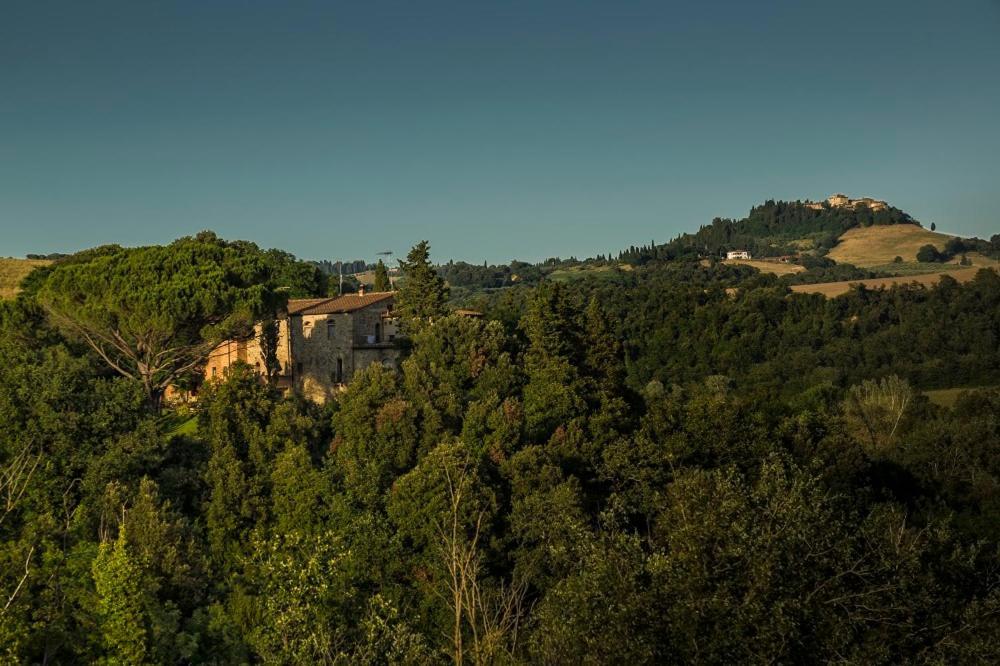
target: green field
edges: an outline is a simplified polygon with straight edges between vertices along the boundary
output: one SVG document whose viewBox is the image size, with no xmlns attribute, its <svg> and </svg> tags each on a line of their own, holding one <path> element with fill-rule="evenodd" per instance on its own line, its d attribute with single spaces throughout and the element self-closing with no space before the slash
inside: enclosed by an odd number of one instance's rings
<svg viewBox="0 0 1000 666">
<path fill-rule="evenodd" d="M 945 407 L 952 408 L 961 394 L 967 392 L 973 392 L 983 390 L 987 390 L 994 387 L 960 387 L 956 388 L 929 390 L 923 392 L 933 404 Z"/>
<path fill-rule="evenodd" d="M 190 436 L 196 435 L 198 431 L 198 418 L 196 414 L 188 410 L 184 409 L 172 412 L 162 416 L 160 426 L 162 430 L 169 437 L 189 435 Z"/>
<path fill-rule="evenodd" d="M 931 274 L 937 274 L 945 272 L 967 268 L 956 263 L 938 263 L 916 262 L 891 263 L 866 267 L 874 270 L 896 276 L 911 276 Z"/>
<path fill-rule="evenodd" d="M 586 277 L 596 277 L 600 279 L 606 279 L 610 280 L 615 279 L 619 273 L 633 270 L 631 266 L 626 264 L 616 266 L 607 265 L 591 266 L 574 266 L 567 268 L 561 268 L 551 272 L 547 275 L 547 279 L 559 282 L 567 282 Z"/>
</svg>

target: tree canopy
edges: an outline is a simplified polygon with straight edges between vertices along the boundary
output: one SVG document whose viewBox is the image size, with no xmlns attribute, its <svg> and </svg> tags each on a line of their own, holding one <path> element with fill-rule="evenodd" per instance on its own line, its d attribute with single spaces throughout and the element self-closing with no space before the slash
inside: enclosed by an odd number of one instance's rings
<svg viewBox="0 0 1000 666">
<path fill-rule="evenodd" d="M 209 233 L 163 245 L 128 249 L 113 247 L 55 265 L 38 292 L 38 299 L 55 322 L 69 334 L 87 343 L 112 370 L 141 383 L 151 404 L 157 405 L 166 387 L 202 363 L 209 350 L 223 338 L 247 334 L 255 321 L 276 309 L 283 297 L 274 286 L 274 267 L 254 245 L 240 242 L 228 243 Z"/>
<path fill-rule="evenodd" d="M 392 288 L 389 276 L 388 271 L 383 261 L 380 258 L 374 270 L 374 282 L 373 289 L 377 292 L 381 292 L 390 291 Z"/>
<path fill-rule="evenodd" d="M 444 315 L 447 311 L 448 290 L 443 280 L 437 273 L 430 262 L 430 244 L 426 241 L 421 241 L 411 249 L 405 260 L 400 260 L 401 282 L 396 299 L 398 315 L 406 322 L 425 322 Z"/>
<path fill-rule="evenodd" d="M 686 262 L 509 288 L 479 300 L 480 318 L 423 309 L 398 368 L 373 363 L 325 406 L 283 392 L 242 363 L 200 389 L 196 403 L 149 412 L 142 382 L 114 372 L 74 327 L 42 308 L 65 268 L 105 293 L 113 313 L 95 323 L 129 328 L 131 303 L 156 315 L 156 297 L 185 323 L 204 312 L 232 313 L 190 329 L 192 345 L 243 325 L 254 308 L 283 295 L 265 256 L 250 245 L 182 238 L 165 253 L 102 247 L 49 269 L 39 287 L 0 305 L 0 661 L 12 663 L 176 664 L 181 663 L 439 664 L 604 663 L 998 663 L 1000 650 L 1000 276 L 988 269 L 964 285 L 947 277 L 933 288 L 857 289 L 835 300 L 791 292 L 786 281 L 744 267 Z M 95 268 L 106 268 L 109 284 L 135 279 L 134 301 L 113 298 Z M 927 388 L 967 387 L 936 403 Z M 207 283 L 198 309 L 176 293 L 195 294 Z"/>
</svg>

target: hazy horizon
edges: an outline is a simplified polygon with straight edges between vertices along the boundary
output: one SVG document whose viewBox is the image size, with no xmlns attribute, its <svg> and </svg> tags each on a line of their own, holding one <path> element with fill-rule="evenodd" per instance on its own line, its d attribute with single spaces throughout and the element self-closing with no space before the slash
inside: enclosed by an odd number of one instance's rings
<svg viewBox="0 0 1000 666">
<path fill-rule="evenodd" d="M 986 238 L 1000 230 L 1000 159 L 1000 3 L 984 0 L 956 6 L 896 1 L 882 3 L 841 2 L 826 9 L 792 2 L 688 4 L 648 2 L 512 2 L 489 8 L 456 2 L 373 2 L 361 6 L 332 3 L 31 3 L 6 8 L 0 35 L 0 218 L 4 231 L 1 255 L 73 251 L 106 243 L 137 245 L 165 242 L 206 229 L 317 260 L 367 259 L 386 249 L 401 257 L 416 240 L 430 239 L 434 261 L 502 262 L 603 254 L 692 231 L 716 217 L 741 217 L 765 199 L 822 199 L 835 192 L 883 199 L 942 231 Z"/>
</svg>

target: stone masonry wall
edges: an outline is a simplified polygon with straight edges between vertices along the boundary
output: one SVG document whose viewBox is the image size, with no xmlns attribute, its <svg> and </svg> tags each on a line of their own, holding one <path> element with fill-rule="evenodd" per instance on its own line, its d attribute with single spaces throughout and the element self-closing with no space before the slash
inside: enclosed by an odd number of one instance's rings
<svg viewBox="0 0 1000 666">
<path fill-rule="evenodd" d="M 392 343 L 397 331 L 393 320 L 383 316 L 386 309 L 384 303 L 376 303 L 354 312 L 316 315 L 291 315 L 279 321 L 277 356 L 282 375 L 291 379 L 293 388 L 312 400 L 322 403 L 330 399 L 361 370 L 374 362 L 395 366 L 398 360 L 398 351 Z M 261 342 L 261 326 L 257 325 L 254 338 L 246 341 L 227 341 L 216 347 L 210 355 L 205 370 L 205 379 L 221 379 L 228 367 L 240 360 L 263 372 L 265 367 Z"/>
</svg>

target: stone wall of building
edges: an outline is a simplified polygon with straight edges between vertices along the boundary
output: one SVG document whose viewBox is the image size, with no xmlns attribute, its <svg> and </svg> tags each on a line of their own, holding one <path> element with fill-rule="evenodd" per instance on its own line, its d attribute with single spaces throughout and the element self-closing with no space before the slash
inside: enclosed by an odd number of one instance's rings
<svg viewBox="0 0 1000 666">
<path fill-rule="evenodd" d="M 885 201 L 878 200 L 868 197 L 857 199 L 851 199 L 842 194 L 835 194 L 827 198 L 825 202 L 805 202 L 804 205 L 808 208 L 816 210 L 821 210 L 827 205 L 833 208 L 844 207 L 855 209 L 860 207 L 865 208 L 869 208 L 874 211 L 885 209 L 889 206 Z"/>
<path fill-rule="evenodd" d="M 339 384 L 344 383 L 351 373 L 351 355 L 353 336 L 352 314 L 345 313 L 318 315 L 296 315 L 289 317 L 294 364 L 291 371 L 296 389 L 311 399 L 322 402 L 331 397 Z"/>
<path fill-rule="evenodd" d="M 382 301 L 348 312 L 336 312 L 328 314 L 292 314 L 278 320 L 277 359 L 280 365 L 279 385 L 288 387 L 317 402 L 329 400 L 360 371 L 372 363 L 396 366 L 399 353 L 394 341 L 397 334 L 396 322 L 391 316 L 391 305 Z M 205 378 L 209 380 L 222 378 L 229 367 L 238 361 L 244 361 L 262 373 L 266 370 L 262 343 L 262 328 L 259 324 L 252 339 L 227 341 L 217 346 L 210 355 L 205 370 Z"/>
<path fill-rule="evenodd" d="M 394 368 L 398 367 L 399 355 L 398 350 L 392 347 L 387 346 L 360 348 L 354 350 L 355 358 L 355 363 L 358 373 L 374 364 L 380 364 L 384 366 Z"/>
<path fill-rule="evenodd" d="M 294 366 L 292 370 L 295 388 L 311 399 L 322 402 L 331 398 L 342 386 L 350 382 L 355 374 L 373 362 L 396 361 L 398 351 L 386 335 L 395 336 L 395 326 L 383 314 L 386 309 L 382 303 L 373 305 L 350 313 L 339 313 L 324 315 L 294 315 L 288 318 L 291 331 L 291 343 Z"/>
<path fill-rule="evenodd" d="M 238 362 L 244 362 L 257 369 L 258 372 L 264 372 L 265 366 L 262 348 L 260 340 L 262 326 L 259 324 L 255 327 L 253 337 L 243 340 L 228 340 L 216 346 L 210 353 L 206 364 L 205 379 L 221 378 L 229 367 Z"/>
</svg>

